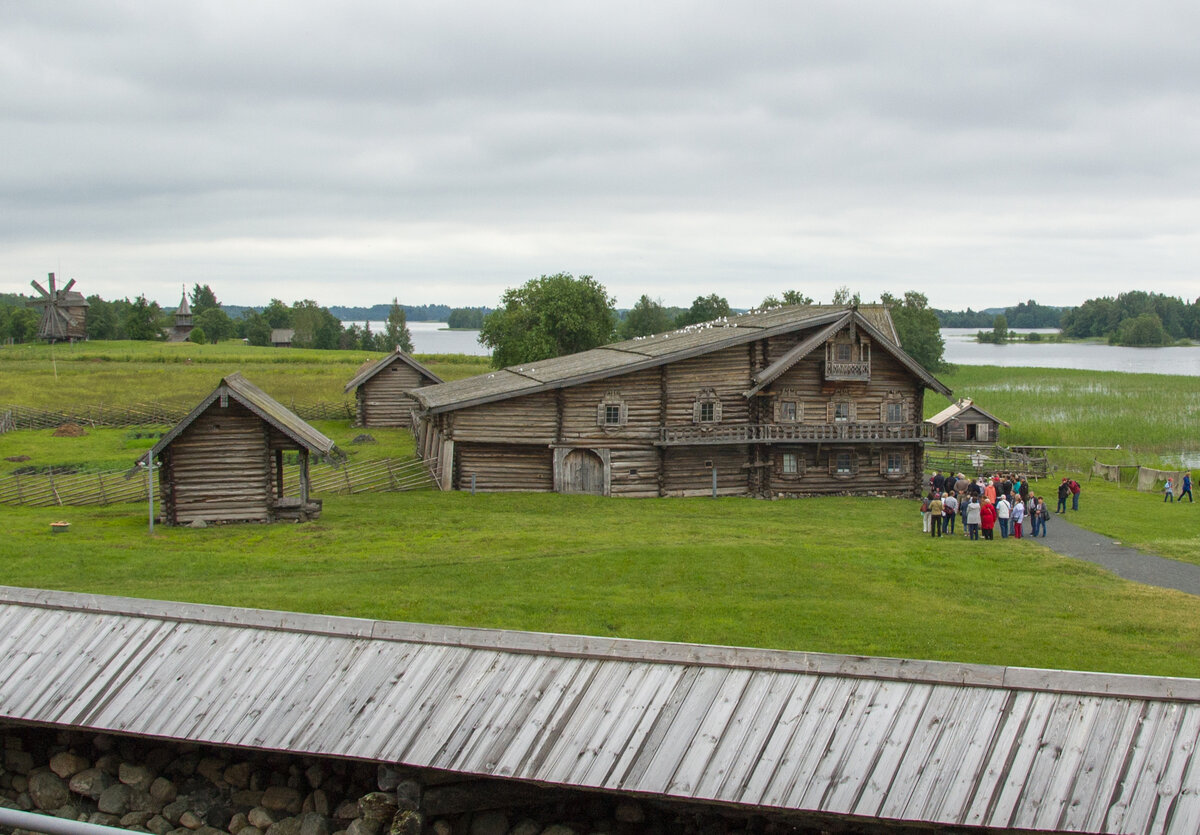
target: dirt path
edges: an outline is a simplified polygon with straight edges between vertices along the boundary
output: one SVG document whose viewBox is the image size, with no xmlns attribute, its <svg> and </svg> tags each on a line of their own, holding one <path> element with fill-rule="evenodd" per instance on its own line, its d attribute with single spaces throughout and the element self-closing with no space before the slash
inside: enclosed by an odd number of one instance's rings
<svg viewBox="0 0 1200 835">
<path fill-rule="evenodd" d="M 1079 527 L 1069 521 L 1072 511 L 1065 514 L 1053 514 L 1048 525 L 1047 536 L 1038 538 L 1037 542 L 1062 555 L 1096 564 L 1125 579 L 1144 584 L 1179 590 L 1194 595 L 1200 595 L 1200 566 L 1144 553 L 1118 543 L 1110 538 Z"/>
</svg>

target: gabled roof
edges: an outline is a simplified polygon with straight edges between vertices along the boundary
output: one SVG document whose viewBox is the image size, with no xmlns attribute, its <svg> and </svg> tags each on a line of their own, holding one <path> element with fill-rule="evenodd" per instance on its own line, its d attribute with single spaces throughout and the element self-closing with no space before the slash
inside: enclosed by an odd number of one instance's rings
<svg viewBox="0 0 1200 835">
<path fill-rule="evenodd" d="M 191 315 L 191 311 L 186 292 L 184 292 L 182 296 L 180 305 L 177 308 L 174 315 L 179 316 L 184 316 Z"/>
<path fill-rule="evenodd" d="M 1005 427 L 1010 427 L 1009 423 L 989 413 L 973 403 L 971 399 L 967 398 L 958 401 L 930 418 L 925 422 L 935 426 L 940 426 L 968 411 L 973 410 Z"/>
<path fill-rule="evenodd" d="M 332 441 L 246 379 L 239 371 L 222 378 L 218 387 L 169 432 L 164 435 L 154 447 L 138 460 L 157 456 L 206 410 L 214 401 L 223 396 L 230 397 L 254 413 L 302 447 L 315 454 L 341 456 L 341 452 Z"/>
<path fill-rule="evenodd" d="M 1196 753 L 1200 740 L 1200 680 L 1164 678 L 452 627 L 221 607 L 0 586 L 0 719 L 61 728 L 399 764 L 446 773 L 724 806 L 754 813 L 788 811 L 820 815 L 851 824 L 868 820 L 941 830 L 1194 834 L 1200 815 Z"/>
<path fill-rule="evenodd" d="M 344 388 L 344 392 L 349 392 L 365 383 L 377 374 L 395 362 L 400 361 L 408 365 L 421 375 L 436 384 L 440 384 L 444 381 L 408 354 L 397 347 L 394 351 L 376 362 L 362 369 Z"/>
<path fill-rule="evenodd" d="M 271 339 L 272 343 L 289 342 L 293 341 L 295 330 L 288 328 L 282 329 L 273 329 L 271 332 Z"/>
<path fill-rule="evenodd" d="M 951 391 L 904 352 L 896 342 L 896 333 L 887 308 L 882 305 L 810 305 L 783 307 L 728 317 L 660 334 L 636 338 L 569 355 L 508 368 L 478 376 L 413 390 L 412 394 L 429 413 L 438 413 L 598 380 L 642 370 L 795 331 L 854 321 L 930 388 L 948 396 Z"/>
</svg>

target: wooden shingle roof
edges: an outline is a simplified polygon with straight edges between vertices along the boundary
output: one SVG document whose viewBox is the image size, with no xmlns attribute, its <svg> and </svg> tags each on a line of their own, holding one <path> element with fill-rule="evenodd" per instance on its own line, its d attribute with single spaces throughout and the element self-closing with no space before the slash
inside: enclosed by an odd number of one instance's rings
<svg viewBox="0 0 1200 835">
<path fill-rule="evenodd" d="M 0 586 L 0 719 L 276 751 L 345 757 L 550 785 L 728 805 L 746 810 L 798 811 L 846 820 L 1060 832 L 1194 834 L 1200 825 L 1200 681 L 449 627 L 118 598 Z"/>
<path fill-rule="evenodd" d="M 632 339 L 577 353 L 507 368 L 470 378 L 414 390 L 410 392 L 431 415 L 555 388 L 560 388 L 654 367 L 797 330 L 830 325 L 847 316 L 871 335 L 883 348 L 894 355 L 928 387 L 947 395 L 949 390 L 900 348 L 888 309 L 881 305 L 813 305 L 784 307 L 729 317 L 651 336 Z"/>
<path fill-rule="evenodd" d="M 984 417 L 1006 427 L 1010 427 L 1010 424 L 982 409 L 969 398 L 964 398 L 952 404 L 928 419 L 926 422 L 934 426 L 939 426 L 972 410 L 977 412 Z"/>
<path fill-rule="evenodd" d="M 410 367 L 423 377 L 435 384 L 443 383 L 443 380 L 398 347 L 395 350 L 374 363 L 364 367 L 344 387 L 344 392 L 349 392 L 356 389 L 386 368 L 396 362 L 402 362 Z"/>
<path fill-rule="evenodd" d="M 215 401 L 223 396 L 232 398 L 260 417 L 299 445 L 315 454 L 338 456 L 342 455 L 334 442 L 249 381 L 238 371 L 223 378 L 217 388 L 157 442 L 149 452 L 141 456 L 139 460 L 153 459 L 173 441 Z"/>
</svg>

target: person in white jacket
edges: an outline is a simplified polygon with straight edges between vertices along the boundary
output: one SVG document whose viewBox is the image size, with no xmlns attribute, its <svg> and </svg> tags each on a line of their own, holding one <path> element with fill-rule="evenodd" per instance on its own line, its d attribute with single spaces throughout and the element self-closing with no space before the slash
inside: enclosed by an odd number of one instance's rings
<svg viewBox="0 0 1200 835">
<path fill-rule="evenodd" d="M 1005 496 L 1001 495 L 998 499 L 996 505 L 997 518 L 1001 533 L 1002 539 L 1008 537 L 1009 520 L 1011 515 L 1012 508 Z"/>
</svg>

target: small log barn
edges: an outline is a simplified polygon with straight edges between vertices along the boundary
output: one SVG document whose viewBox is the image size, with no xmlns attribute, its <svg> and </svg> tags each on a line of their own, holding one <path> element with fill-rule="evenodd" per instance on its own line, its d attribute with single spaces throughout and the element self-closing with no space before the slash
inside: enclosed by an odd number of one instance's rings
<svg viewBox="0 0 1200 835">
<path fill-rule="evenodd" d="M 357 425 L 365 427 L 412 427 L 414 411 L 418 403 L 407 391 L 411 389 L 439 384 L 444 381 L 398 347 L 394 351 L 381 359 L 364 367 L 344 388 L 345 392 L 355 391 L 357 418 Z"/>
<path fill-rule="evenodd" d="M 236 372 L 224 378 L 218 387 L 140 460 L 158 460 L 163 520 L 168 524 L 214 523 L 285 520 L 306 521 L 319 515 L 322 503 L 309 497 L 309 455 L 341 455 L 333 442 Z M 283 452 L 298 451 L 300 472 L 298 497 L 285 497 L 283 485 Z"/>
<path fill-rule="evenodd" d="M 443 489 L 550 491 L 636 497 L 711 495 L 772 497 L 843 493 L 916 494 L 922 486 L 923 445 L 930 429 L 922 420 L 925 388 L 949 397 L 950 391 L 902 350 L 888 310 L 884 306 L 817 305 L 780 308 L 743 315 L 411 391 L 422 408 L 417 429 L 417 454 L 438 462 L 434 476 Z"/>
<path fill-rule="evenodd" d="M 978 443 L 995 444 L 998 439 L 998 430 L 1000 426 L 1009 427 L 1008 423 L 991 414 L 974 404 L 971 399 L 961 399 L 927 420 L 932 428 L 932 437 L 935 442 L 944 444 L 957 443 Z"/>
</svg>

